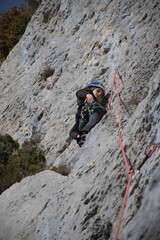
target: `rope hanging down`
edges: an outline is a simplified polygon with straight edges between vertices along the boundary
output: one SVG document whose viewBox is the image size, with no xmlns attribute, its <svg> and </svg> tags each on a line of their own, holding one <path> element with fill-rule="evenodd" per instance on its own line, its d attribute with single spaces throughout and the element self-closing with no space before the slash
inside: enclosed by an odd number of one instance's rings
<svg viewBox="0 0 160 240">
<path fill-rule="evenodd" d="M 109 102 L 106 108 L 107 112 L 110 110 L 111 98 L 112 98 L 113 90 L 115 83 L 116 80 L 117 95 L 118 109 L 119 128 L 118 133 L 120 145 L 124 160 L 125 164 L 128 174 L 128 182 L 124 197 L 123 202 L 121 209 L 119 220 L 116 232 L 115 239 L 116 240 L 117 240 L 120 228 L 121 223 L 124 210 L 125 205 L 127 198 L 128 193 L 131 182 L 131 174 L 129 174 L 130 172 L 127 160 L 123 146 L 122 142 L 121 133 L 121 125 L 120 108 L 120 101 L 119 92 L 118 75 L 118 71 L 115 71 L 114 77 L 113 81 L 110 95 Z"/>
<path fill-rule="evenodd" d="M 119 92 L 118 75 L 118 70 L 117 72 L 116 70 L 115 75 L 117 86 L 117 95 L 118 111 L 119 127 L 118 133 L 120 145 L 124 160 L 127 172 L 129 173 L 130 172 L 127 160 L 123 146 L 122 142 L 121 133 L 121 124 L 120 109 L 120 105 Z M 115 239 L 116 240 L 117 240 L 120 228 L 121 223 L 124 210 L 125 205 L 127 198 L 129 189 L 131 182 L 131 174 L 129 174 L 128 177 L 128 182 L 124 197 L 121 209 L 119 220 L 116 232 Z"/>
<path fill-rule="evenodd" d="M 106 110 L 109 111 L 110 109 L 111 100 L 113 92 L 113 88 L 115 84 L 115 80 L 116 82 L 117 94 L 118 112 L 119 126 L 118 135 L 121 149 L 125 164 L 127 172 L 128 172 L 128 182 L 125 193 L 121 209 L 120 215 L 116 232 L 115 236 L 115 240 L 117 240 L 121 224 L 123 215 L 124 209 L 128 194 L 129 189 L 131 182 L 132 179 L 131 174 L 132 173 L 136 170 L 137 173 L 138 171 L 139 173 L 140 169 L 147 160 L 147 159 L 151 157 L 153 153 L 156 149 L 159 146 L 155 143 L 149 143 L 145 151 L 145 154 L 146 156 L 142 162 L 138 167 L 137 169 L 133 168 L 130 171 L 129 168 L 127 158 L 123 147 L 121 135 L 121 125 L 120 108 L 120 97 L 119 92 L 118 75 L 118 71 L 115 71 L 113 82 L 108 105 L 107 104 Z M 147 149 L 150 148 L 149 150 Z"/>
</svg>

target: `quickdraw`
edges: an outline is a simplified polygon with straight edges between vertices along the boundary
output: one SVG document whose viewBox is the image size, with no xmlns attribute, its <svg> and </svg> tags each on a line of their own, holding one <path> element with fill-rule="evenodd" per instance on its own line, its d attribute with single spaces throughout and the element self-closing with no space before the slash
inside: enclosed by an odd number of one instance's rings
<svg viewBox="0 0 160 240">
<path fill-rule="evenodd" d="M 147 160 L 149 158 L 150 158 L 157 148 L 159 146 L 155 143 L 149 143 L 146 148 L 145 151 L 145 155 L 146 155 L 142 162 L 140 164 L 137 168 L 134 168 L 129 171 L 129 175 L 130 174 L 134 173 L 134 177 L 138 172 L 139 174 L 139 172 L 141 168 Z"/>
<path fill-rule="evenodd" d="M 157 149 L 158 145 L 155 143 L 149 143 L 145 150 L 145 155 L 149 158 L 152 156 L 153 152 Z"/>
<path fill-rule="evenodd" d="M 134 168 L 129 171 L 129 175 L 130 174 L 134 173 L 133 178 L 134 178 L 136 174 L 140 172 L 140 170 L 146 161 L 150 158 L 157 148 L 158 146 L 158 144 L 154 143 L 152 143 L 152 142 L 148 144 L 145 150 L 145 154 L 146 156 L 137 168 Z"/>
</svg>

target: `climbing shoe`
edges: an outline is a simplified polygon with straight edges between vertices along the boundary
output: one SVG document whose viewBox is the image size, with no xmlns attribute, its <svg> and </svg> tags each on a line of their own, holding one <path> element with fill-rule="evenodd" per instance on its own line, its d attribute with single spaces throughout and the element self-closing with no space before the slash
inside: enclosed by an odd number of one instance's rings
<svg viewBox="0 0 160 240">
<path fill-rule="evenodd" d="M 84 144 L 87 134 L 86 132 L 82 132 L 79 138 L 77 138 L 77 143 L 80 147 Z"/>
</svg>

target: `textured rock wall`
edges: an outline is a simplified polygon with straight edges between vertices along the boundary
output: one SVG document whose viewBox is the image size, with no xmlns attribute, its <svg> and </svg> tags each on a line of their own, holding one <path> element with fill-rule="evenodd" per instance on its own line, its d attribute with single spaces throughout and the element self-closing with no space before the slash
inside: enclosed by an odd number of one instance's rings
<svg viewBox="0 0 160 240">
<path fill-rule="evenodd" d="M 158 33 L 159 11 L 159 6 L 158 1 L 146 1 L 142 2 L 132 1 L 100 1 L 53 1 L 44 1 L 33 17 L 24 35 L 21 40 L 12 51 L 7 59 L 1 67 L 0 81 L 1 93 L 1 110 L 0 129 L 2 133 L 8 132 L 21 142 L 32 137 L 39 137 L 45 148 L 49 164 L 53 163 L 58 157 L 60 162 L 71 158 L 72 151 L 75 146 L 68 138 L 68 132 L 74 122 L 74 114 L 76 110 L 76 103 L 75 92 L 89 82 L 95 80 L 103 81 L 108 91 L 110 89 L 115 69 L 119 68 L 120 73 L 124 82 L 123 89 L 123 99 L 129 106 L 131 113 L 147 94 L 150 84 L 151 77 L 158 67 L 159 59 L 159 37 Z"/>
<path fill-rule="evenodd" d="M 111 88 L 115 69 L 119 69 L 121 77 L 119 81 L 121 95 L 121 119 L 128 122 L 121 132 L 124 148 L 128 158 L 133 166 L 138 166 L 145 156 L 144 154 L 145 148 L 149 142 L 160 142 L 160 110 L 159 53 L 159 1 L 129 1 L 125 0 L 117 1 L 77 1 L 43 1 L 43 2 L 31 20 L 22 39 L 15 47 L 1 67 L 0 80 L 0 102 L 1 106 L 0 132 L 10 134 L 21 142 L 32 137 L 39 137 L 46 152 L 48 164 L 58 165 L 65 162 L 72 166 L 72 172 L 67 178 L 50 171 L 45 171 L 35 176 L 29 177 L 14 185 L 0 196 L 0 239 L 38 239 L 75 240 L 79 239 L 88 240 L 98 240 L 113 239 L 115 234 L 121 207 L 128 179 L 118 140 L 118 126 L 116 88 L 114 93 L 111 110 L 93 130 L 88 134 L 86 142 L 81 149 L 68 137 L 68 133 L 74 122 L 74 114 L 76 110 L 76 103 L 75 92 L 89 82 L 95 80 L 101 81 L 106 87 L 108 92 Z M 131 184 L 120 231 L 119 239 L 142 239 L 149 240 L 153 231 L 152 239 L 159 240 L 159 215 L 154 216 L 159 209 L 159 199 L 160 195 L 158 180 L 159 159 L 158 149 L 146 163 L 138 176 L 138 182 L 134 179 Z"/>
</svg>

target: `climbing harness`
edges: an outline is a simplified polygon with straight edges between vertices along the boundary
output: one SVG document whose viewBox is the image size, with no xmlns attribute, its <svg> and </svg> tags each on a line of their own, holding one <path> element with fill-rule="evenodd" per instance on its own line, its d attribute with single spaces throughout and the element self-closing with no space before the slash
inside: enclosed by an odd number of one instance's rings
<svg viewBox="0 0 160 240">
<path fill-rule="evenodd" d="M 103 108 L 102 106 L 97 104 L 98 103 L 94 101 L 93 100 L 91 105 L 90 105 L 86 102 L 82 108 L 81 113 L 81 118 L 79 120 L 79 131 L 81 131 L 81 130 L 86 124 L 88 122 L 91 115 L 94 111 L 94 110 L 99 108 Z"/>
<path fill-rule="evenodd" d="M 90 114 L 91 114 L 91 106 L 89 106 L 86 102 L 85 104 L 82 108 L 81 113 L 81 118 L 79 120 L 79 132 L 81 130 L 84 125 L 88 122 Z"/>
<path fill-rule="evenodd" d="M 116 81 L 117 94 L 118 112 L 119 126 L 118 135 L 121 149 L 125 164 L 128 175 L 128 181 L 124 197 L 120 213 L 120 215 L 116 232 L 115 236 L 115 240 L 117 240 L 121 224 L 124 210 L 125 204 L 127 199 L 128 193 L 132 178 L 131 174 L 134 173 L 136 173 L 135 174 L 139 172 L 141 168 L 147 160 L 147 159 L 151 157 L 154 152 L 157 148 L 158 145 L 155 143 L 149 143 L 146 148 L 145 153 L 146 156 L 140 165 L 136 169 L 132 167 L 132 168 L 130 171 L 128 165 L 129 159 L 128 161 L 123 147 L 121 135 L 121 130 L 123 126 L 122 126 L 120 114 L 120 98 L 119 89 L 118 78 L 119 74 L 117 69 L 115 72 L 111 90 L 109 101 L 106 108 L 107 112 L 110 110 L 111 100 L 113 92 L 113 88 Z M 120 79 L 121 81 L 123 80 L 121 79 Z M 133 165 L 131 164 L 130 164 L 131 166 Z"/>
</svg>

